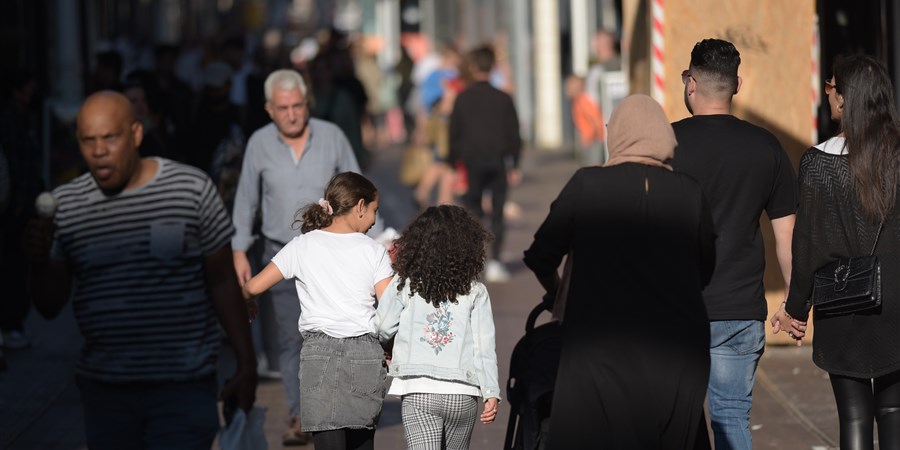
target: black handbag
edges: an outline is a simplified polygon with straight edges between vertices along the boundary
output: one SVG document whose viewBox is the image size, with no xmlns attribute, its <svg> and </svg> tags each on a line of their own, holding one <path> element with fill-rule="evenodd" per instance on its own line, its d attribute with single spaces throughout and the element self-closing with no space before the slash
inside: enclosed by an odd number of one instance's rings
<svg viewBox="0 0 900 450">
<path fill-rule="evenodd" d="M 816 313 L 833 315 L 864 311 L 879 307 L 881 303 L 881 271 L 879 259 L 874 254 L 884 223 L 882 223 L 876 235 L 872 250 L 868 256 L 840 258 L 836 261 L 827 264 L 816 271 L 814 275 L 814 283 L 812 297 L 812 303 Z"/>
</svg>

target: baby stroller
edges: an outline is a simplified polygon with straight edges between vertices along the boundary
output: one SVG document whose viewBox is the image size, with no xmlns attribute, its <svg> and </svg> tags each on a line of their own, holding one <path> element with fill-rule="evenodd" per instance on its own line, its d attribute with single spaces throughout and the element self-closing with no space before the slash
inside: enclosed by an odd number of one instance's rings
<svg viewBox="0 0 900 450">
<path fill-rule="evenodd" d="M 536 306 L 530 313 L 526 322 L 525 334 L 516 345 L 511 356 L 510 372 L 506 393 L 511 409 L 504 446 L 504 450 L 535 450 L 545 448 L 548 432 L 549 420 L 561 349 L 560 323 L 555 320 L 535 327 L 535 321 L 546 308 L 543 303 Z"/>
</svg>

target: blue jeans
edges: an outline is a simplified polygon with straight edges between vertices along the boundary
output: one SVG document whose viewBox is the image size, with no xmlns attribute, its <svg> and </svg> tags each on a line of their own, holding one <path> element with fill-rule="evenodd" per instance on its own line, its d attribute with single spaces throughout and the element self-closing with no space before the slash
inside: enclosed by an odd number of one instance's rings
<svg viewBox="0 0 900 450">
<path fill-rule="evenodd" d="M 87 444 L 90 449 L 183 449 L 209 450 L 219 427 L 219 418 L 217 410 L 217 385 L 215 376 L 211 375 L 199 380 L 185 382 L 112 384 L 89 380 L 83 377 L 76 377 L 76 382 L 81 391 Z"/>
<path fill-rule="evenodd" d="M 300 387 L 299 378 L 300 356 L 303 340 L 298 323 L 301 310 L 294 280 L 284 280 L 273 286 L 267 293 L 270 297 L 275 314 L 278 332 L 279 365 L 285 390 L 285 394 L 291 419 L 300 416 Z M 262 266 L 265 267 L 282 247 L 281 243 L 266 239 L 263 253 Z"/>
<path fill-rule="evenodd" d="M 763 321 L 753 320 L 737 320 L 733 321 L 710 321 L 711 340 L 710 347 L 711 364 L 710 377 L 707 395 L 711 423 L 716 450 L 751 450 L 751 436 L 749 426 L 750 411 L 752 403 L 752 390 L 759 360 L 765 350 L 765 329 Z"/>
</svg>

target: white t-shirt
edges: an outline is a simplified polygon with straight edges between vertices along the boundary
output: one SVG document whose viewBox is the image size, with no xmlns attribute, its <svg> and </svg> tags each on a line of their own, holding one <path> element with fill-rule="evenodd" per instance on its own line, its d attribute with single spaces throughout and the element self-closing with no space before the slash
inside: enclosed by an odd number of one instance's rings
<svg viewBox="0 0 900 450">
<path fill-rule="evenodd" d="M 481 397 L 481 391 L 478 387 L 461 382 L 435 379 L 436 378 L 422 377 L 397 377 L 391 378 L 391 384 L 387 395 L 397 396 L 401 397 L 408 394 L 419 393 L 470 395 L 476 397 Z"/>
<path fill-rule="evenodd" d="M 818 149 L 826 153 L 834 155 L 847 155 L 847 149 L 845 146 L 845 138 L 841 136 L 835 136 L 815 146 Z"/>
<path fill-rule="evenodd" d="M 285 279 L 294 279 L 301 309 L 298 325 L 300 331 L 319 331 L 337 338 L 353 337 L 377 332 L 374 322 L 375 310 L 374 285 L 392 275 L 391 262 L 385 247 L 362 233 L 333 233 L 321 230 L 315 230 L 294 238 L 273 257 L 272 261 L 278 268 Z"/>
</svg>

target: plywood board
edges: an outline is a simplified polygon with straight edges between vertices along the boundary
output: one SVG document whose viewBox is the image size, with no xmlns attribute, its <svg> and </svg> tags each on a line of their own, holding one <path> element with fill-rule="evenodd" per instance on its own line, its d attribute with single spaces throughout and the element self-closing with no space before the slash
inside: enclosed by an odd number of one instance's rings
<svg viewBox="0 0 900 450">
<path fill-rule="evenodd" d="M 803 152 L 811 145 L 814 133 L 814 101 L 819 86 L 812 86 L 815 78 L 812 51 L 815 22 L 815 4 L 813 0 L 663 0 L 662 5 L 662 46 L 664 99 L 663 107 L 670 121 L 677 121 L 689 115 L 683 101 L 683 85 L 679 74 L 689 66 L 691 50 L 696 42 L 706 38 L 718 38 L 732 42 L 741 54 L 739 73 L 743 80 L 741 91 L 735 96 L 733 112 L 736 116 L 768 129 L 779 139 L 796 167 Z M 652 37 L 653 0 L 624 0 L 623 5 L 623 48 L 630 50 L 627 55 L 632 93 L 652 93 L 650 67 L 654 53 Z M 767 266 L 765 281 L 770 314 L 778 308 L 784 297 L 784 286 L 774 250 L 774 240 L 767 220 L 762 220 L 766 244 Z M 769 341 L 786 343 L 791 339 L 781 334 Z"/>
</svg>

